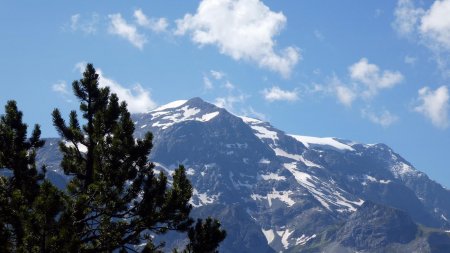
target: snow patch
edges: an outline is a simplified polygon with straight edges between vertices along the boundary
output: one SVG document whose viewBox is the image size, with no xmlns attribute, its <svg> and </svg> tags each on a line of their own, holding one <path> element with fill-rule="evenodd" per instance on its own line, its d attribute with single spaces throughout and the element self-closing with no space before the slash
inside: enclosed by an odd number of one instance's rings
<svg viewBox="0 0 450 253">
<path fill-rule="evenodd" d="M 86 146 L 80 143 L 78 143 L 77 146 L 78 150 L 82 153 L 87 153 L 88 150 Z M 75 145 L 73 143 L 64 141 L 65 146 L 68 147 L 75 147 Z"/>
<path fill-rule="evenodd" d="M 244 116 L 239 116 L 245 123 L 250 124 L 258 124 L 263 123 L 263 121 L 256 119 Z"/>
<path fill-rule="evenodd" d="M 294 205 L 295 203 L 295 201 L 290 198 L 289 195 L 290 195 L 294 192 L 290 191 L 276 191 L 274 188 L 273 191 L 271 193 L 267 194 L 267 199 L 270 207 L 272 204 L 272 199 L 278 199 L 286 204 L 290 207 Z"/>
<path fill-rule="evenodd" d="M 176 100 L 178 101 L 174 101 L 159 107 L 151 111 L 151 112 L 167 110 L 168 109 L 178 108 L 179 107 L 186 103 L 189 100 Z"/>
<path fill-rule="evenodd" d="M 328 146 L 338 150 L 345 151 L 355 151 L 352 147 L 346 144 L 340 142 L 333 138 L 329 137 L 319 138 L 321 137 L 315 137 L 296 135 L 289 135 L 301 143 L 308 148 L 316 146 Z"/>
<path fill-rule="evenodd" d="M 265 196 L 264 196 L 257 194 L 251 194 L 250 197 L 254 200 L 262 201 L 263 200 L 267 200 L 270 208 L 272 205 L 272 200 L 277 199 L 286 204 L 286 205 L 290 207 L 294 205 L 295 204 L 294 200 L 290 198 L 290 195 L 294 193 L 291 191 L 278 191 L 274 189 L 269 193 Z"/>
<path fill-rule="evenodd" d="M 345 194 L 350 195 L 332 182 L 325 182 L 314 176 L 304 172 L 298 170 L 295 162 L 292 163 L 285 163 L 284 167 L 292 174 L 299 184 L 306 188 L 313 196 L 316 200 L 320 202 L 322 206 L 329 210 L 332 210 L 331 206 L 337 207 L 336 211 L 341 212 L 352 212 L 356 211 L 356 206 L 361 206 L 364 202 L 361 198 L 356 201 L 349 200 L 343 195 Z"/>
<path fill-rule="evenodd" d="M 262 229 L 262 231 L 264 235 L 265 236 L 268 243 L 269 244 L 274 240 L 275 236 L 274 231 L 272 229 L 266 230 Z"/>
<path fill-rule="evenodd" d="M 174 124 L 186 121 L 194 121 L 207 122 L 216 117 L 220 112 L 216 111 L 216 112 L 207 113 L 200 116 L 196 116 L 202 111 L 200 109 L 186 105 L 181 107 L 184 103 L 180 102 L 165 108 L 161 109 L 159 108 L 155 111 L 151 112 L 153 122 L 152 127 L 156 127 L 166 129 Z M 163 111 L 167 109 L 175 109 L 168 111 Z"/>
<path fill-rule="evenodd" d="M 286 229 L 283 233 L 281 237 L 281 243 L 282 243 L 284 248 L 287 249 L 289 248 L 289 244 L 288 240 L 290 236 L 294 231 L 295 230 L 290 231 L 289 229 Z"/>
<path fill-rule="evenodd" d="M 383 184 L 387 184 L 391 183 L 391 180 L 383 180 L 385 179 L 379 180 L 374 177 L 367 175 L 365 175 L 366 180 L 367 180 L 371 182 Z M 365 183 L 364 181 L 363 185 L 367 185 L 366 181 Z"/>
<path fill-rule="evenodd" d="M 220 195 L 221 194 L 212 195 L 210 196 L 206 193 L 199 193 L 196 188 L 195 190 L 194 188 L 192 197 L 190 201 L 190 204 L 195 207 L 198 207 L 210 204 L 212 204 L 217 201 Z M 199 204 L 195 204 L 194 202 L 194 198 L 196 198 L 198 203 Z"/>
<path fill-rule="evenodd" d="M 251 128 L 257 132 L 258 133 L 255 133 L 256 136 L 261 139 L 270 139 L 274 141 L 274 142 L 279 139 L 277 133 L 266 128 L 261 126 L 257 126 L 251 125 Z"/>
<path fill-rule="evenodd" d="M 285 176 L 281 176 L 277 174 L 273 173 L 268 174 L 262 175 L 260 176 L 264 179 L 263 180 L 269 181 L 268 180 L 282 181 L 286 180 L 286 177 Z"/>
<path fill-rule="evenodd" d="M 210 113 L 203 115 L 201 119 L 202 119 L 203 122 L 206 122 L 212 119 L 218 115 L 219 115 L 219 112 L 213 112 L 211 113 Z"/>
<path fill-rule="evenodd" d="M 316 237 L 316 234 L 312 234 L 314 235 L 308 237 L 303 234 L 302 235 L 301 237 L 296 239 L 296 243 L 294 244 L 299 245 L 304 245 L 310 240 Z"/>
<path fill-rule="evenodd" d="M 288 153 L 285 151 L 279 148 L 275 148 L 272 150 L 274 150 L 276 155 L 279 156 L 280 156 L 292 159 L 293 160 L 300 161 L 302 157 L 301 155 L 292 154 Z"/>
<path fill-rule="evenodd" d="M 189 168 L 186 172 L 187 175 L 191 175 L 191 176 L 195 174 L 195 170 L 193 168 Z"/>
<path fill-rule="evenodd" d="M 258 162 L 261 164 L 270 164 L 270 160 L 266 159 L 267 158 L 263 158 Z"/>
<path fill-rule="evenodd" d="M 306 159 L 301 155 L 287 153 L 287 152 L 279 148 L 273 148 L 273 151 L 274 149 L 276 155 L 279 156 L 285 157 L 290 159 L 302 162 L 304 164 L 309 167 L 314 167 L 321 168 L 323 167 L 313 162 Z"/>
<path fill-rule="evenodd" d="M 417 172 L 411 166 L 403 162 L 399 162 L 395 164 L 391 167 L 392 174 L 393 173 L 396 178 L 402 177 L 409 174 L 414 174 Z"/>
</svg>

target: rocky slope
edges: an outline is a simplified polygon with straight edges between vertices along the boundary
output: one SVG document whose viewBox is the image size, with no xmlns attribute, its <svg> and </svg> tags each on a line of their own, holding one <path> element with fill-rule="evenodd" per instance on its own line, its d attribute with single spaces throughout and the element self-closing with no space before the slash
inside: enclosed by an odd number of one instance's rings
<svg viewBox="0 0 450 253">
<path fill-rule="evenodd" d="M 422 226 L 437 228 L 443 231 L 450 229 L 450 191 L 433 181 L 384 144 L 362 144 L 334 138 L 321 138 L 287 134 L 265 122 L 252 118 L 236 116 L 198 98 L 193 99 L 176 101 L 144 114 L 132 115 L 136 125 L 136 138 L 142 137 L 148 130 L 154 133 L 154 146 L 150 158 L 157 165 L 156 169 L 171 173 L 178 164 L 184 164 L 195 190 L 191 203 L 195 208 L 193 214 L 201 216 L 211 215 L 220 218 L 229 235 L 221 247 L 221 252 L 251 252 L 310 251 L 327 249 L 358 250 L 364 252 L 371 252 L 391 246 L 397 249 L 408 249 L 417 243 L 433 252 L 439 252 L 439 247 L 434 246 L 449 239 L 446 233 L 423 233 Z M 39 153 L 39 162 L 48 164 L 51 179 L 62 186 L 65 179 L 57 164 L 61 158 L 57 146 L 58 139 L 49 139 L 46 145 Z M 386 233 L 386 238 L 375 237 L 367 240 L 363 233 L 372 233 L 357 223 L 369 219 L 378 222 L 385 212 L 393 214 L 377 226 L 374 233 Z M 409 231 L 416 228 L 413 240 L 391 238 L 396 229 Z"/>
</svg>

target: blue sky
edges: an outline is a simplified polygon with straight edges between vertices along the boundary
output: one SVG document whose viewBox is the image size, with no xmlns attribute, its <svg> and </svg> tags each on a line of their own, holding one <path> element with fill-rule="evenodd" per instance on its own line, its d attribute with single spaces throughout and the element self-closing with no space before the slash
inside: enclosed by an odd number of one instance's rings
<svg viewBox="0 0 450 253">
<path fill-rule="evenodd" d="M 133 112 L 142 112 L 174 100 L 199 97 L 228 109 L 236 114 L 255 117 L 269 121 L 276 127 L 289 133 L 316 136 L 332 136 L 364 143 L 386 143 L 421 170 L 445 186 L 450 187 L 450 136 L 449 123 L 450 39 L 450 0 L 430 1 L 399 0 L 395 1 L 303 1 L 247 0 L 155 1 L 50 1 L 45 3 L 34 1 L 0 1 L 0 105 L 11 99 L 17 100 L 28 124 L 40 123 L 45 137 L 58 136 L 51 123 L 50 113 L 56 106 L 66 113 L 79 107 L 71 93 L 71 81 L 80 78 L 80 68 L 88 61 L 101 71 L 103 85 L 112 86 Z"/>
</svg>

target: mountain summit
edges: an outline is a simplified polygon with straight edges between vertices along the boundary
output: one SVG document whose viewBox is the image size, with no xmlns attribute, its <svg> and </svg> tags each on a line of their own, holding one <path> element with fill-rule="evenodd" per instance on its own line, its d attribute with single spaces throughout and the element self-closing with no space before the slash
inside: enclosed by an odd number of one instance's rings
<svg viewBox="0 0 450 253">
<path fill-rule="evenodd" d="M 158 170 L 171 174 L 178 164 L 184 164 L 194 188 L 191 204 L 195 207 L 193 213 L 202 216 L 208 215 L 220 218 L 229 235 L 221 247 L 221 252 L 269 252 L 292 251 L 320 252 L 325 249 L 363 250 L 367 252 L 377 252 L 375 248 L 385 248 L 394 243 L 396 249 L 411 247 L 419 240 L 423 241 L 424 252 L 438 252 L 436 245 L 448 242 L 448 235 L 444 232 L 438 235 L 423 232 L 422 227 L 432 227 L 441 231 L 450 230 L 450 191 L 430 179 L 385 144 L 364 144 L 333 138 L 322 138 L 288 134 L 263 121 L 248 117 L 240 117 L 198 98 L 179 100 L 159 107 L 147 113 L 132 115 L 136 126 L 135 135 L 138 139 L 150 130 L 154 135 L 154 146 L 150 157 Z M 39 162 L 48 164 L 50 178 L 61 186 L 65 177 L 59 168 L 60 155 L 55 144 L 58 139 L 50 139 L 44 148 L 39 151 Z M 370 229 L 360 226 L 363 220 L 375 220 L 385 216 L 387 222 L 382 222 L 378 231 L 387 231 L 385 235 L 390 236 L 390 231 L 401 231 L 417 229 L 397 240 L 379 239 L 368 236 L 368 241 L 354 235 L 364 231 L 371 233 Z"/>
</svg>

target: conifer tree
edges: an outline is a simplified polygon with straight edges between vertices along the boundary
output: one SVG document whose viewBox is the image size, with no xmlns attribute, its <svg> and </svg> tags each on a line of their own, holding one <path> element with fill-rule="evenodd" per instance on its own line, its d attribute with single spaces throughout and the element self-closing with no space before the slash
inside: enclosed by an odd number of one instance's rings
<svg viewBox="0 0 450 253">
<path fill-rule="evenodd" d="M 43 173 L 39 173 L 35 161 L 37 149 L 44 145 L 44 141 L 40 139 L 40 132 L 39 124 L 35 126 L 30 138 L 27 138 L 27 125 L 22 122 L 22 112 L 17 109 L 16 101 L 8 101 L 5 107 L 5 114 L 0 119 L 0 168 L 10 171 L 10 177 L 0 177 L 0 252 L 49 252 L 52 247 L 50 241 L 56 241 L 58 237 L 56 216 L 62 211 L 62 202 L 52 203 L 48 201 L 62 200 L 62 194 L 47 181 L 41 182 L 44 178 L 45 168 L 41 168 Z M 46 219 L 38 219 L 44 215 Z M 45 205 L 40 204 L 44 199 Z"/>
<path fill-rule="evenodd" d="M 1 205 L 0 210 L 2 218 L 2 230 L 0 233 L 9 238 L 9 243 L 12 249 L 17 249 L 23 246 L 24 243 L 26 220 L 29 216 L 27 210 L 27 206 L 31 205 L 38 193 L 38 180 L 43 179 L 43 175 L 38 173 L 35 162 L 36 149 L 42 147 L 44 142 L 40 140 L 40 127 L 36 125 L 32 134 L 31 138 L 27 139 L 27 125 L 22 122 L 22 112 L 18 110 L 17 106 L 15 101 L 8 101 L 5 107 L 5 114 L 0 119 L 0 167 L 10 171 L 12 177 L 6 178 L 2 178 L 0 183 Z"/>
<path fill-rule="evenodd" d="M 99 87 L 99 77 L 92 64 L 88 64 L 81 80 L 72 83 L 75 96 L 80 100 L 80 109 L 84 123 L 81 127 L 76 111 L 71 111 L 67 125 L 57 108 L 53 112 L 53 122 L 63 140 L 59 145 L 63 155 L 62 167 L 65 173 L 74 177 L 67 186 L 71 201 L 69 210 L 62 216 L 61 221 L 67 229 L 67 237 L 72 239 L 65 244 L 72 250 L 78 249 L 82 252 L 138 251 L 136 246 L 146 242 L 145 250 L 153 251 L 157 248 L 153 244 L 151 235 L 160 234 L 173 230 L 187 232 L 193 221 L 188 217 L 192 207 L 189 203 L 192 193 L 192 187 L 185 174 L 185 170 L 181 165 L 174 173 L 172 186 L 168 187 L 168 178 L 161 172 L 156 175 L 153 170 L 154 165 L 147 160 L 152 146 L 152 134 L 148 133 L 143 139 L 138 140 L 133 137 L 134 127 L 125 102 L 119 103 L 118 97 L 106 88 Z"/>
<path fill-rule="evenodd" d="M 213 220 L 213 219 L 209 217 L 204 221 L 198 218 L 196 225 L 190 228 L 188 232 L 189 241 L 186 251 L 190 253 L 218 253 L 217 249 L 220 243 L 224 240 L 226 236 L 226 232 L 220 228 L 220 224 L 217 220 Z"/>
</svg>

